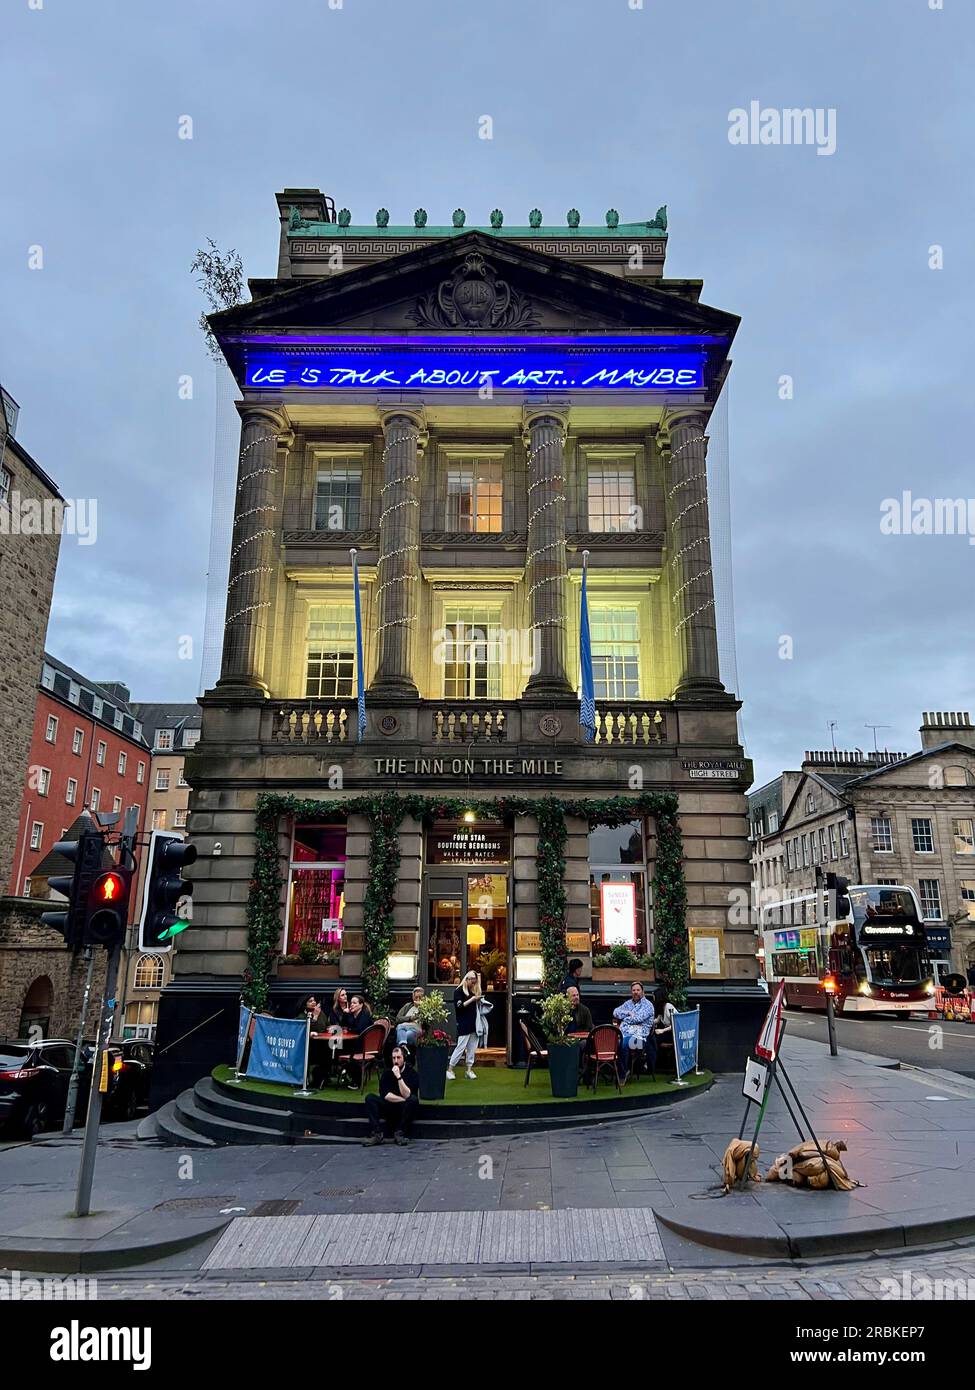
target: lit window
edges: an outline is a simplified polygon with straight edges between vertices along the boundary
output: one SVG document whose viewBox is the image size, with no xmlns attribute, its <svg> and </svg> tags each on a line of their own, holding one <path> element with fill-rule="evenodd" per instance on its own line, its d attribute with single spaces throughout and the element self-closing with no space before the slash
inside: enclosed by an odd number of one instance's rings
<svg viewBox="0 0 975 1390">
<path fill-rule="evenodd" d="M 72 747 L 72 752 L 77 755 L 81 754 L 83 750 L 84 740 L 84 734 L 81 729 L 75 728 L 73 736 Z"/>
<path fill-rule="evenodd" d="M 639 617 L 637 608 L 605 607 L 600 605 L 592 608 L 590 615 L 590 631 L 593 667 L 594 691 L 596 700 L 631 700 L 640 698 L 639 663 L 640 647 Z"/>
<path fill-rule="evenodd" d="M 123 751 L 119 753 L 118 764 L 118 771 L 119 775 L 124 775 L 127 767 L 127 753 Z"/>
<path fill-rule="evenodd" d="M 975 854 L 975 822 L 971 819 L 954 819 L 953 825 L 954 854 Z"/>
<path fill-rule="evenodd" d="M 155 786 L 155 791 L 168 791 L 170 787 L 170 770 L 167 768 L 161 768 L 156 771 Z"/>
<path fill-rule="evenodd" d="M 942 915 L 940 891 L 940 882 L 936 879 L 919 879 L 919 893 L 923 920 L 940 920 Z"/>
<path fill-rule="evenodd" d="M 67 782 L 66 795 L 66 803 L 70 805 L 76 805 L 78 782 L 76 778 L 69 778 Z"/>
<path fill-rule="evenodd" d="M 96 756 L 96 762 L 98 766 L 104 766 L 106 761 L 107 746 L 104 741 L 99 741 L 97 745 Z"/>
<path fill-rule="evenodd" d="M 893 851 L 892 830 L 890 818 L 886 816 L 875 816 L 870 819 L 872 846 L 874 852 L 889 853 Z"/>
<path fill-rule="evenodd" d="M 53 744 L 56 740 L 58 727 L 58 719 L 50 714 L 47 719 L 45 737 L 46 741 Z"/>
<path fill-rule="evenodd" d="M 159 750 L 169 750 L 173 748 L 173 731 L 168 729 L 157 729 L 155 737 L 155 748 Z"/>
<path fill-rule="evenodd" d="M 351 698 L 355 691 L 355 618 L 353 604 L 334 604 L 326 606 L 314 606 L 309 609 L 308 622 L 306 668 L 306 697 L 311 699 L 330 700 Z"/>
<path fill-rule="evenodd" d="M 468 605 L 458 606 L 445 607 L 442 652 L 444 676 L 444 697 L 450 699 L 500 699 L 502 690 L 502 654 L 500 650 L 500 611 Z"/>
<path fill-rule="evenodd" d="M 162 956 L 152 955 L 142 955 L 136 965 L 134 977 L 134 989 L 158 989 L 162 987 L 164 979 L 164 962 Z"/>
<path fill-rule="evenodd" d="M 315 501 L 315 530 L 355 531 L 359 529 L 362 485 L 362 470 L 359 462 L 347 457 L 333 459 L 319 462 Z"/>
<path fill-rule="evenodd" d="M 447 473 L 447 489 L 446 530 L 451 531 L 486 533 L 502 531 L 502 463 L 483 460 L 452 463 Z"/>
<path fill-rule="evenodd" d="M 152 819 L 152 829 L 157 830 L 162 830 L 166 829 L 167 821 L 167 813 L 165 809 L 158 809 L 153 812 Z"/>
<path fill-rule="evenodd" d="M 30 850 L 37 851 L 41 849 L 43 837 L 43 823 L 38 822 L 34 822 L 31 827 L 30 844 Z"/>
<path fill-rule="evenodd" d="M 346 828 L 344 824 L 330 825 L 295 825 L 290 881 L 287 940 L 287 951 L 295 951 L 302 941 L 311 941 L 323 950 L 336 949 L 341 945 L 345 896 Z"/>
<path fill-rule="evenodd" d="M 589 530 L 595 532 L 618 532 L 635 529 L 636 508 L 635 499 L 635 474 L 633 461 L 620 460 L 611 462 L 590 462 L 588 470 L 588 520 Z"/>
</svg>

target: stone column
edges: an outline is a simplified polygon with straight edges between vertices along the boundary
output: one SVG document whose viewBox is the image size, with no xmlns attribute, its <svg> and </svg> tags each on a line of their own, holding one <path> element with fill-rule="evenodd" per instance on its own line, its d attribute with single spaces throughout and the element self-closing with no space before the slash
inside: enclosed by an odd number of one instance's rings
<svg viewBox="0 0 975 1390">
<path fill-rule="evenodd" d="M 270 583 L 275 561 L 274 542 L 278 528 L 279 468 L 278 447 L 287 448 L 290 437 L 284 416 L 266 407 L 238 404 L 242 420 L 241 437 L 221 674 L 217 686 L 266 693 L 263 668 L 264 640 L 270 609 Z"/>
<path fill-rule="evenodd" d="M 679 675 L 675 694 L 679 697 L 723 691 L 719 674 L 707 492 L 706 457 L 707 449 L 706 416 L 698 411 L 670 415 L 661 428 L 659 438 L 664 456 L 668 563 L 670 567 L 670 629 L 673 635 Z"/>
<path fill-rule="evenodd" d="M 537 669 L 527 681 L 526 695 L 546 698 L 573 694 L 565 669 L 566 630 L 565 445 L 566 423 L 564 415 L 550 409 L 524 412 L 523 439 L 527 454 L 528 502 L 527 576 L 530 617 L 538 652 Z"/>
<path fill-rule="evenodd" d="M 419 539 L 420 535 L 419 468 L 427 437 L 422 411 L 394 409 L 380 412 L 385 441 L 381 504 L 377 596 L 379 654 L 376 674 L 369 691 L 372 696 L 417 699 L 419 693 L 412 675 L 411 648 L 419 602 Z"/>
</svg>

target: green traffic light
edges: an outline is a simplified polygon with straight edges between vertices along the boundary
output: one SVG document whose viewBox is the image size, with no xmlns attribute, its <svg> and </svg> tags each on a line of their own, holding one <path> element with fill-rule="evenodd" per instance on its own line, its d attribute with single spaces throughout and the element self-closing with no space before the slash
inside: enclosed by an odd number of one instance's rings
<svg viewBox="0 0 975 1390">
<path fill-rule="evenodd" d="M 171 939 L 185 930 L 192 924 L 184 919 L 178 919 L 174 924 L 159 934 L 158 940 L 161 941 Z"/>
</svg>

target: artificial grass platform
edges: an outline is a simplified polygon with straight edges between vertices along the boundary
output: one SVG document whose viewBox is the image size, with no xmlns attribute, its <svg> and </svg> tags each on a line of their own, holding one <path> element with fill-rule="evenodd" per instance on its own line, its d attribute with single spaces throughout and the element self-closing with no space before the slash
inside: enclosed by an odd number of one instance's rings
<svg viewBox="0 0 975 1390">
<path fill-rule="evenodd" d="M 476 1081 L 468 1081 L 459 1070 L 455 1081 L 447 1081 L 446 1095 L 442 1101 L 422 1100 L 422 1106 L 445 1109 L 486 1105 L 539 1105 L 570 1106 L 582 1103 L 605 1102 L 618 1098 L 615 1085 L 602 1079 L 595 1093 L 587 1087 L 581 1087 L 575 1098 L 555 1098 L 551 1094 L 547 1070 L 534 1070 L 526 1088 L 524 1070 L 505 1067 L 490 1067 L 478 1072 Z M 714 1076 L 708 1071 L 685 1076 L 686 1085 L 678 1086 L 672 1081 L 659 1077 L 655 1082 L 644 1076 L 624 1086 L 620 1098 L 626 1100 L 669 1094 L 689 1094 L 692 1089 L 710 1086 Z M 379 1080 L 376 1075 L 362 1092 L 332 1086 L 312 1093 L 303 1103 L 310 1104 L 315 1101 L 361 1105 L 366 1091 L 375 1089 Z M 295 1097 L 295 1088 L 275 1083 L 246 1079 L 232 1087 L 235 1092 L 249 1092 L 282 1098 Z M 212 1073 L 215 1081 L 225 1084 L 233 1082 L 234 1070 L 228 1066 L 218 1066 Z"/>
</svg>

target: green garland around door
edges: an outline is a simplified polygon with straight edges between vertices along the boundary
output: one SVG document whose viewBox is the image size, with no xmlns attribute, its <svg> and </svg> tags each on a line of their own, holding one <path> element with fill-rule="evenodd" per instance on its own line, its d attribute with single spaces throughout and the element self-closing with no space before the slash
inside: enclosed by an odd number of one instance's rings
<svg viewBox="0 0 975 1390">
<path fill-rule="evenodd" d="M 515 814 L 534 816 L 538 824 L 537 870 L 539 923 L 544 969 L 544 992 L 557 991 L 566 972 L 565 923 L 566 906 L 565 877 L 566 816 L 583 818 L 591 825 L 618 825 L 639 816 L 653 816 L 658 830 L 653 884 L 655 974 L 677 1006 L 685 1005 L 689 970 L 685 920 L 686 897 L 677 796 L 668 792 L 600 800 L 514 797 L 485 800 L 388 793 L 347 799 L 305 799 L 266 793 L 258 798 L 255 863 L 248 904 L 248 959 L 243 992 L 244 1002 L 257 1010 L 267 1006 L 270 980 L 280 941 L 280 906 L 284 883 L 280 868 L 279 837 L 281 816 L 309 822 L 340 814 L 365 816 L 371 827 L 368 882 L 363 907 L 364 942 L 362 988 L 376 1010 L 384 1010 L 388 1001 L 387 959 L 394 939 L 394 909 L 400 862 L 398 831 L 404 817 L 459 819 L 469 812 L 486 819 Z"/>
</svg>

